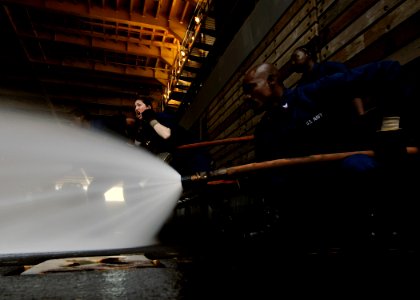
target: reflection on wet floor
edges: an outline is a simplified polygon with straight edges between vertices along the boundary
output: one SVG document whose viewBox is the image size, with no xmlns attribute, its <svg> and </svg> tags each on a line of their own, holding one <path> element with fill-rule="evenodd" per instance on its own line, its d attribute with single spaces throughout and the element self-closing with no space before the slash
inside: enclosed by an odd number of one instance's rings
<svg viewBox="0 0 420 300">
<path fill-rule="evenodd" d="M 260 226 L 259 222 L 250 222 L 248 213 L 215 214 L 210 219 L 206 210 L 191 206 L 171 218 L 161 230 L 160 244 L 148 247 L 93 253 L 70 253 L 73 260 L 94 256 L 110 256 L 103 261 L 114 264 L 116 255 L 136 255 L 144 257 L 148 261 L 159 261 L 159 268 L 154 265 L 130 268 L 90 269 L 73 272 L 56 272 L 39 275 L 21 276 L 27 268 L 52 258 L 63 258 L 58 255 L 31 256 L 0 261 L 0 299 L 172 299 L 194 300 L 199 299 L 272 299 L 323 296 L 340 297 L 344 295 L 376 294 L 382 291 L 398 290 L 398 281 L 404 281 L 405 287 L 399 294 L 413 290 L 416 286 L 418 247 L 412 237 L 405 240 L 397 235 L 385 235 L 386 230 L 378 230 L 376 235 L 369 235 L 370 230 L 360 231 L 365 234 L 353 236 L 353 240 L 336 239 L 320 234 L 311 237 L 312 231 L 300 228 L 281 227 L 277 228 Z M 255 209 L 251 215 L 256 216 Z"/>
<path fill-rule="evenodd" d="M 339 249 L 332 249 L 322 252 L 290 251 L 280 244 L 273 241 L 253 240 L 244 240 L 240 241 L 209 234 L 209 236 L 191 236 L 186 240 L 180 240 L 176 245 L 162 244 L 151 247 L 126 251 L 143 255 L 150 260 L 158 260 L 161 264 L 159 268 L 143 266 L 138 268 L 123 268 L 107 270 L 81 270 L 77 272 L 56 272 L 39 275 L 22 276 L 15 270 L 24 263 L 37 263 L 28 259 L 12 264 L 3 263 L 0 267 L 0 299 L 168 299 L 182 299 L 186 300 L 207 299 L 273 299 L 308 296 L 334 296 L 338 289 L 342 289 L 339 295 L 356 292 L 370 293 L 379 288 L 373 281 L 383 277 L 382 285 L 396 288 L 396 279 L 405 278 L 407 287 L 414 287 L 415 277 L 410 275 L 416 268 L 414 264 L 416 254 L 412 252 L 401 253 L 386 252 L 378 253 L 345 253 Z"/>
</svg>

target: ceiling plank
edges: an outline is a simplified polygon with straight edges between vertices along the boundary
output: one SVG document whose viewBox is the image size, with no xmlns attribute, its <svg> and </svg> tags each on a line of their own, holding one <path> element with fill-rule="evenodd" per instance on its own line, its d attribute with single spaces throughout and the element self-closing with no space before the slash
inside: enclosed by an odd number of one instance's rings
<svg viewBox="0 0 420 300">
<path fill-rule="evenodd" d="M 61 33 L 39 32 L 39 30 L 35 36 L 35 33 L 19 31 L 18 36 L 22 37 L 58 42 L 68 43 L 82 46 L 102 49 L 120 53 L 145 57 L 149 56 L 161 59 L 168 65 L 168 68 L 172 68 L 176 57 L 177 52 L 172 49 L 169 49 L 165 47 L 158 47 L 149 45 L 145 45 L 129 42 L 114 42 L 100 38 L 101 37 L 71 36 Z"/>
<path fill-rule="evenodd" d="M 168 30 L 172 34 L 180 41 L 184 38 L 188 24 L 183 24 L 185 20 L 181 19 L 176 21 L 172 20 L 170 22 L 168 16 L 152 15 L 148 15 L 143 9 L 143 14 L 134 11 L 130 12 L 130 9 L 117 11 L 104 5 L 103 7 L 91 6 L 87 3 L 68 1 L 42 0 L 4 0 L 3 2 L 8 3 L 17 4 L 44 10 L 51 10 L 57 12 L 74 15 L 86 18 L 94 18 L 106 21 L 118 22 L 130 25 L 140 25 L 152 28 Z M 188 2 L 185 2 L 185 7 L 188 7 Z"/>
<path fill-rule="evenodd" d="M 30 57 L 30 61 L 33 63 L 54 65 L 61 66 L 70 67 L 100 71 L 113 73 L 121 75 L 130 75 L 148 78 L 152 78 L 165 85 L 169 78 L 168 71 L 164 70 L 154 70 L 151 68 L 134 67 L 130 66 L 105 64 L 101 62 L 89 61 L 80 61 L 67 59 L 63 60 L 55 59 L 41 60 Z"/>
</svg>

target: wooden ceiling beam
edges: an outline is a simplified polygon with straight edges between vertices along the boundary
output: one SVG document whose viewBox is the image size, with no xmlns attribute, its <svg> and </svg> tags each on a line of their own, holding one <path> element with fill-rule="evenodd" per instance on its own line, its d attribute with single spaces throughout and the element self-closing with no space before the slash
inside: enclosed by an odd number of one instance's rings
<svg viewBox="0 0 420 300">
<path fill-rule="evenodd" d="M 175 39 L 176 40 L 175 44 L 180 42 L 172 35 L 166 30 L 160 30 L 146 26 L 141 26 L 127 25 L 126 30 L 130 33 L 134 33 L 139 34 L 139 39 L 143 35 L 157 36 L 157 37 L 161 36 L 165 36 L 169 38 Z M 122 30 L 123 28 L 122 26 L 118 26 L 123 23 L 106 24 L 105 23 L 96 21 L 96 22 L 85 20 L 84 19 L 83 23 L 90 25 L 94 27 L 99 27 L 102 29 L 100 30 L 107 29 L 115 30 L 119 29 Z M 113 35 L 108 33 L 108 35 L 113 36 Z M 170 43 L 174 44 L 174 42 Z M 45 26 L 47 25 L 42 25 Z"/>
<path fill-rule="evenodd" d="M 94 104 L 99 105 L 103 105 L 121 107 L 129 107 L 133 108 L 133 100 L 129 97 L 125 98 L 121 97 L 80 97 L 80 95 L 58 94 L 51 94 L 50 96 L 53 102 L 57 105 L 57 100 L 74 102 Z"/>
<path fill-rule="evenodd" d="M 177 51 L 163 47 L 159 47 L 148 45 L 141 45 L 129 42 L 114 42 L 105 40 L 99 37 L 70 36 L 65 34 L 60 33 L 40 32 L 38 31 L 36 35 L 34 33 L 18 31 L 18 35 L 21 37 L 37 39 L 57 42 L 68 43 L 91 48 L 97 48 L 114 52 L 142 57 L 152 57 L 162 59 L 171 69 L 174 64 L 177 53 Z"/>
<path fill-rule="evenodd" d="M 167 70 L 155 70 L 151 68 L 132 67 L 130 66 L 105 64 L 100 62 L 88 61 L 64 60 L 53 59 L 43 60 L 36 59 L 31 57 L 29 58 L 32 63 L 44 64 L 78 68 L 113 73 L 121 75 L 128 75 L 154 79 L 161 83 L 161 84 L 165 86 L 169 79 L 169 75 Z"/>
<path fill-rule="evenodd" d="M 106 40 L 128 42 L 141 45 L 150 46 L 163 47 L 171 49 L 178 51 L 179 47 L 179 43 L 176 39 L 176 43 L 168 42 L 162 41 L 164 42 L 159 41 L 144 39 L 130 36 L 128 37 L 115 34 L 103 33 L 93 31 L 67 28 L 58 27 L 50 25 L 39 24 L 35 24 L 38 33 L 42 30 L 55 31 L 64 33 L 68 35 L 83 36 L 98 38 Z M 150 34 L 150 31 L 142 30 L 138 30 L 134 28 L 129 28 L 129 32 L 139 33 L 139 35 L 144 34 Z M 152 34 L 155 36 L 162 36 L 165 41 L 165 33 L 155 32 Z"/>
<path fill-rule="evenodd" d="M 47 85 L 65 86 L 69 87 L 68 86 L 93 90 L 100 90 L 100 91 L 116 93 L 121 94 L 133 95 L 140 90 L 138 86 L 133 85 L 131 89 L 124 87 L 113 86 L 101 84 L 97 84 L 84 81 L 80 81 L 76 79 L 69 80 L 65 79 L 53 78 L 42 77 L 38 79 Z"/>
<path fill-rule="evenodd" d="M 170 6 L 168 16 L 168 20 L 172 20 L 175 9 L 177 2 L 177 0 L 174 0 L 170 2 Z"/>
<path fill-rule="evenodd" d="M 185 25 L 187 31 L 187 29 L 189 24 L 186 24 L 189 22 L 185 22 L 186 17 L 188 9 L 189 9 L 189 2 L 186 2 L 182 13 L 181 15 L 180 22 L 182 24 L 186 23 Z"/>
<path fill-rule="evenodd" d="M 154 1 L 155 9 L 155 18 L 159 18 L 161 8 L 161 4 L 160 1 Z M 168 18 L 169 20 L 169 17 Z"/>
<path fill-rule="evenodd" d="M 148 15 L 144 9 L 142 14 L 134 10 L 130 12 L 129 9 L 121 10 L 123 9 L 116 10 L 103 4 L 103 7 L 92 6 L 88 3 L 69 1 L 41 0 L 5 0 L 1 2 L 8 3 L 17 4 L 44 10 L 50 10 L 66 14 L 75 15 L 79 17 L 99 19 L 106 21 L 123 23 L 131 25 L 143 26 L 167 30 L 172 34 L 180 41 L 182 41 L 186 33 L 188 24 L 184 24 L 185 13 L 180 20 L 168 20 L 168 16 L 154 15 Z M 185 2 L 185 6 L 188 7 L 188 2 Z"/>
</svg>

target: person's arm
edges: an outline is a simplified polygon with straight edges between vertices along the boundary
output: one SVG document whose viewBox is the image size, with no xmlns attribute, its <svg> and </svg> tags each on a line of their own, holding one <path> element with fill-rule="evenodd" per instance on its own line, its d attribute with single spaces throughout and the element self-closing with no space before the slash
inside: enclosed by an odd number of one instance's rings
<svg viewBox="0 0 420 300">
<path fill-rule="evenodd" d="M 165 126 L 159 122 L 156 118 L 156 116 L 155 112 L 151 109 L 147 109 L 142 113 L 142 117 L 145 121 L 149 123 L 159 136 L 166 140 L 170 138 L 171 136 L 171 130 L 169 127 Z"/>
<path fill-rule="evenodd" d="M 302 101 L 306 101 L 310 102 L 314 99 L 322 100 L 328 98 L 327 96 L 337 95 L 337 97 L 343 95 L 356 97 L 361 94 L 368 93 L 368 94 L 381 95 L 381 106 L 387 114 L 400 111 L 396 102 L 399 89 L 400 64 L 396 61 L 382 61 L 364 65 L 350 70 L 348 72 L 338 73 L 324 77 L 312 83 L 308 84 L 296 89 L 297 97 Z"/>
<path fill-rule="evenodd" d="M 155 119 L 149 122 L 149 123 L 153 128 L 159 136 L 160 136 L 164 139 L 169 139 L 171 135 L 171 129 L 165 126 L 160 123 Z"/>
<path fill-rule="evenodd" d="M 349 71 L 350 70 L 344 63 L 332 61 L 326 61 L 321 65 L 325 68 L 322 71 L 323 74 L 327 75 L 331 75 L 337 73 L 344 73 Z"/>
<path fill-rule="evenodd" d="M 350 70 L 344 63 L 331 61 L 326 61 L 324 67 L 325 65 L 325 71 L 324 69 L 326 75 L 332 75 L 336 73 L 345 73 L 349 71 Z M 363 99 L 359 96 L 355 96 L 352 101 L 355 111 L 357 115 L 364 115 L 365 111 Z"/>
</svg>

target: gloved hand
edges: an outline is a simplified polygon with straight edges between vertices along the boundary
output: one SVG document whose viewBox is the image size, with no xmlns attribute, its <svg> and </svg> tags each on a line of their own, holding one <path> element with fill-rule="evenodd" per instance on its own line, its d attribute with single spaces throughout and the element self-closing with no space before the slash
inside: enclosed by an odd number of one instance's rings
<svg viewBox="0 0 420 300">
<path fill-rule="evenodd" d="M 156 114 L 152 109 L 148 109 L 142 112 L 142 119 L 148 123 L 149 123 L 153 120 L 156 120 Z"/>
<path fill-rule="evenodd" d="M 406 145 L 406 139 L 404 135 L 404 131 L 399 128 L 398 124 L 392 128 L 388 128 L 387 125 L 388 120 L 384 119 L 384 122 L 381 129 L 376 134 L 375 149 L 375 154 L 377 159 L 387 164 L 397 164 L 401 162 L 405 159 L 407 154 Z"/>
</svg>

